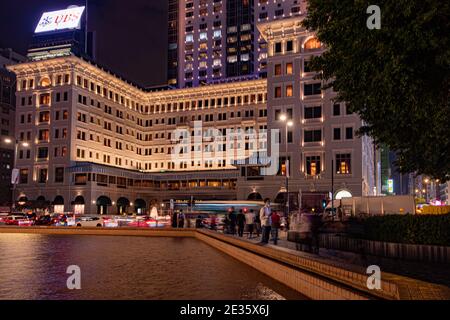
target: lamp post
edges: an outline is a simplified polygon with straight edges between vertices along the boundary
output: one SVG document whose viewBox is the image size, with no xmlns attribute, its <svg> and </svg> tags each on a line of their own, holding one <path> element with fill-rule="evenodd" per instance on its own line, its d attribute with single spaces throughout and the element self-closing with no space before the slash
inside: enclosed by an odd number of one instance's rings
<svg viewBox="0 0 450 320">
<path fill-rule="evenodd" d="M 289 215 L 290 209 L 289 188 L 289 169 L 288 148 L 288 127 L 292 127 L 293 125 L 293 121 L 288 119 L 287 115 L 283 113 L 280 117 L 280 119 L 285 125 L 285 175 L 285 179 L 286 197 L 287 195 L 286 202 L 286 208 L 285 217 L 287 218 Z"/>
<path fill-rule="evenodd" d="M 26 142 L 22 142 L 21 144 L 17 138 L 14 142 L 15 143 L 14 154 L 13 170 L 16 169 L 17 165 L 17 161 L 18 147 L 20 143 L 23 147 L 28 147 L 30 143 Z M 13 186 L 12 191 L 12 206 L 13 212 L 15 209 L 15 191 L 17 183 L 16 179 L 13 181 L 12 182 Z M 14 141 L 10 138 L 7 138 L 3 141 L 7 144 L 12 144 L 13 142 Z"/>
<path fill-rule="evenodd" d="M 425 187 L 425 200 L 427 204 L 429 202 L 428 197 L 429 196 L 428 187 L 429 179 L 427 178 L 424 179 Z"/>
</svg>

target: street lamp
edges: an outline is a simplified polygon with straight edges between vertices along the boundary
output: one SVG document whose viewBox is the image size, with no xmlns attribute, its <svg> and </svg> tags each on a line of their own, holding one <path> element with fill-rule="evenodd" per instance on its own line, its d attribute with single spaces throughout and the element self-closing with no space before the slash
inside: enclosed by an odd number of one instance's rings
<svg viewBox="0 0 450 320">
<path fill-rule="evenodd" d="M 29 143 L 27 142 L 22 142 L 21 144 L 17 138 L 15 141 L 14 157 L 13 170 L 16 169 L 17 165 L 17 161 L 18 147 L 20 143 L 23 147 L 29 147 Z M 13 212 L 15 209 L 15 191 L 17 183 L 16 178 L 13 182 L 12 196 L 13 204 L 12 202 L 12 206 Z M 12 144 L 13 142 L 13 140 L 9 138 L 5 138 L 4 141 L 7 144 Z"/>
<path fill-rule="evenodd" d="M 424 179 L 425 187 L 425 199 L 427 204 L 429 201 L 428 199 L 429 195 L 428 188 L 428 184 L 430 180 L 427 178 Z"/>
<path fill-rule="evenodd" d="M 289 188 L 289 169 L 288 148 L 288 127 L 292 127 L 294 124 L 292 120 L 288 120 L 288 118 L 286 114 L 282 114 L 279 119 L 283 122 L 285 123 L 285 179 L 286 197 L 287 195 L 286 204 L 286 208 L 285 217 L 287 218 L 289 215 L 290 209 Z"/>
</svg>

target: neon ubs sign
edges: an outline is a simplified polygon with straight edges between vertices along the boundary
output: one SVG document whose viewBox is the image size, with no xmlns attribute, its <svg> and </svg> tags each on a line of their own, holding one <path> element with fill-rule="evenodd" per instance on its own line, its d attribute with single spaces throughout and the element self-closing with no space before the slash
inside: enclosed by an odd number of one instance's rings
<svg viewBox="0 0 450 320">
<path fill-rule="evenodd" d="M 80 29 L 80 21 L 85 8 L 84 6 L 80 7 L 74 7 L 62 10 L 47 12 L 43 13 L 39 22 L 35 30 L 35 33 L 47 32 L 51 31 L 67 29 Z"/>
</svg>

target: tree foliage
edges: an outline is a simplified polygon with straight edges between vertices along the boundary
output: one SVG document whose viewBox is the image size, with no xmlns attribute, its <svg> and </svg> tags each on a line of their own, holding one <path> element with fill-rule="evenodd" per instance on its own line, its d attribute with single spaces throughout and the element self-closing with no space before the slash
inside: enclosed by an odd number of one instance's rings
<svg viewBox="0 0 450 320">
<path fill-rule="evenodd" d="M 357 0 L 309 0 L 308 13 L 304 23 L 305 27 L 316 32 L 319 40 L 327 46 L 327 51 L 320 57 L 314 59 L 311 67 L 316 70 L 322 70 L 321 76 L 338 94 L 338 100 L 348 103 L 350 110 L 359 114 L 364 124 L 358 132 L 373 137 L 377 144 L 385 144 L 399 155 L 397 164 L 402 172 L 413 172 L 444 180 L 450 180 L 450 108 L 449 104 L 450 56 L 450 2 L 435 0 L 379 0 L 375 2 L 381 8 L 381 29 L 367 29 L 366 22 L 370 15 L 366 11 L 368 6 L 375 3 Z"/>
</svg>

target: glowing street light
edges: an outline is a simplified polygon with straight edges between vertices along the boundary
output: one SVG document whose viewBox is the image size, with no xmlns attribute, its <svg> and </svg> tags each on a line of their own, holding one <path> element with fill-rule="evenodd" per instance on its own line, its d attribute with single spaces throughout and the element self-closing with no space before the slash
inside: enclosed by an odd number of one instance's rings
<svg viewBox="0 0 450 320">
<path fill-rule="evenodd" d="M 288 127 L 292 127 L 294 124 L 292 120 L 288 120 L 288 116 L 285 114 L 281 114 L 279 118 L 281 121 L 285 123 L 285 174 L 286 180 L 285 178 L 286 196 L 287 196 L 286 203 L 286 219 L 289 215 L 290 208 L 289 193 L 289 170 L 288 149 Z"/>
</svg>

